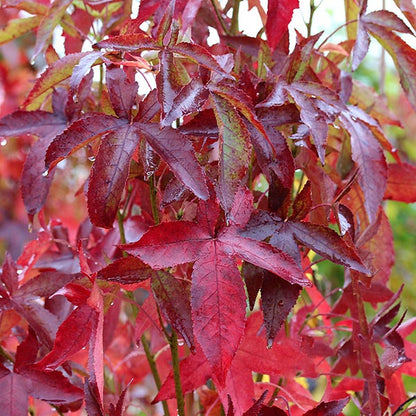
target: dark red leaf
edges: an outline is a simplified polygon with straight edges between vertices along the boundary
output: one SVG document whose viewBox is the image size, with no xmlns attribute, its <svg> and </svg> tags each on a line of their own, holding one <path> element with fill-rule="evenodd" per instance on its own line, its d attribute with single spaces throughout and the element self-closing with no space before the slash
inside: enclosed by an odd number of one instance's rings
<svg viewBox="0 0 416 416">
<path fill-rule="evenodd" d="M 195 157 L 194 150 L 191 143 L 184 136 L 174 129 L 168 128 L 159 129 L 158 126 L 152 123 L 136 123 L 135 125 L 147 140 L 150 145 L 169 166 L 178 179 L 197 196 L 202 199 L 208 199 L 209 195 L 205 180 L 204 174 Z"/>
<path fill-rule="evenodd" d="M 292 284 L 285 280 L 267 271 L 264 275 L 261 290 L 262 307 L 267 335 L 268 347 L 271 347 L 274 339 L 284 321 L 296 302 L 301 290 L 301 286 L 296 284 Z"/>
<path fill-rule="evenodd" d="M 148 279 L 156 272 L 151 269 L 136 257 L 125 257 L 117 260 L 97 272 L 97 278 L 105 280 L 119 283 L 123 285 L 129 285 L 138 283 Z"/>
<path fill-rule="evenodd" d="M 0 374 L 0 401 L 2 405 L 2 412 L 9 416 L 27 416 L 28 410 L 28 393 L 30 381 L 18 374 L 11 373 L 0 363 L 1 368 L 0 371 L 3 370 L 4 374 Z"/>
<path fill-rule="evenodd" d="M 107 67 L 106 74 L 106 82 L 111 102 L 114 110 L 118 117 L 130 120 L 131 115 L 131 111 L 137 97 L 138 83 L 134 81 L 133 82 L 128 79 L 124 71 L 120 68 Z"/>
<path fill-rule="evenodd" d="M 54 138 L 47 151 L 45 159 L 45 164 L 48 169 L 56 165 L 59 161 L 68 156 L 97 137 L 114 129 L 118 129 L 127 124 L 127 120 L 122 120 L 115 117 L 106 115 L 101 113 L 88 113 L 87 115 L 71 124 L 68 129 L 61 134 Z"/>
<path fill-rule="evenodd" d="M 95 160 L 89 181 L 88 192 L 88 210 L 91 221 L 94 225 L 106 228 L 111 228 L 113 224 L 128 175 L 131 159 L 139 141 L 139 136 L 135 128 L 128 126 L 115 132 L 108 133 L 102 138 L 99 150 Z"/>
<path fill-rule="evenodd" d="M 175 330 L 178 331 L 192 351 L 195 350 L 195 344 L 192 325 L 190 298 L 190 282 L 183 280 L 176 279 L 172 274 L 159 270 L 152 275 L 151 286 L 156 300 L 161 310 Z"/>
<path fill-rule="evenodd" d="M 211 70 L 221 75 L 226 78 L 231 78 L 231 76 L 226 73 L 211 53 L 201 45 L 185 42 L 181 42 L 169 48 L 171 52 L 180 54 L 188 57 L 198 62 L 198 64 Z"/>
<path fill-rule="evenodd" d="M 59 131 L 63 125 L 66 126 L 66 120 L 53 113 L 39 110 L 35 111 L 28 111 L 18 110 L 4 117 L 0 121 L 0 136 L 9 137 L 19 136 L 25 134 L 34 134 L 43 137 L 51 135 L 51 131 Z"/>
<path fill-rule="evenodd" d="M 1 280 L 4 284 L 11 296 L 17 290 L 18 286 L 18 279 L 17 268 L 16 264 L 7 252 L 2 268 L 1 276 Z"/>
<path fill-rule="evenodd" d="M 315 408 L 306 412 L 304 416 L 338 416 L 349 401 L 349 396 L 347 398 L 335 401 L 327 402 L 322 402 Z"/>
<path fill-rule="evenodd" d="M 208 98 L 208 91 L 199 78 L 193 78 L 190 83 L 183 87 L 174 98 L 170 110 L 166 112 L 165 116 L 161 122 L 162 126 L 170 126 L 175 120 L 192 113 L 200 111 L 203 105 Z"/>
</svg>

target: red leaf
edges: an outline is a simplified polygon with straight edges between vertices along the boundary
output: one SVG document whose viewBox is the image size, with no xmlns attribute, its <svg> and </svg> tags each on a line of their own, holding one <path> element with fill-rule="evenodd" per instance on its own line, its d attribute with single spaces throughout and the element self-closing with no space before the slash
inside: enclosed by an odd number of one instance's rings
<svg viewBox="0 0 416 416">
<path fill-rule="evenodd" d="M 395 64 L 397 70 L 400 76 L 400 82 L 413 108 L 416 108 L 416 84 L 413 75 L 416 69 L 415 58 L 416 51 L 391 30 L 400 30 L 398 31 L 409 33 L 410 31 L 398 17 L 386 11 L 380 11 L 371 13 L 363 17 L 367 29 L 381 44 L 391 56 Z M 388 25 L 384 26 L 386 17 Z"/>
<path fill-rule="evenodd" d="M 205 383 L 211 375 L 211 370 L 206 358 L 198 345 L 195 354 L 188 355 L 187 357 L 180 361 L 179 366 L 181 383 L 183 392 L 186 393 L 192 392 Z M 171 371 L 165 380 L 158 393 L 152 403 L 156 403 L 163 400 L 175 398 L 175 389 L 173 372 Z"/>
<path fill-rule="evenodd" d="M 106 228 L 112 228 L 113 224 L 128 175 L 131 159 L 139 141 L 139 136 L 136 130 L 129 126 L 114 132 L 107 133 L 102 139 L 99 150 L 94 163 L 89 182 L 88 191 L 88 210 L 91 221 L 94 225 Z"/>
<path fill-rule="evenodd" d="M 35 111 L 28 111 L 18 110 L 4 117 L 0 121 L 0 136 L 8 137 L 19 136 L 25 134 L 32 134 L 43 137 L 51 135 L 51 131 L 58 131 L 66 125 L 66 120 L 54 113 L 39 110 Z"/>
<path fill-rule="evenodd" d="M 232 77 L 225 72 L 211 53 L 201 45 L 186 42 L 182 42 L 168 48 L 171 52 L 180 54 L 191 58 L 198 62 L 198 64 L 211 70 L 227 78 L 231 78 Z"/>
<path fill-rule="evenodd" d="M 273 51 L 276 48 L 287 29 L 288 26 L 291 20 L 294 9 L 299 7 L 299 0 L 268 0 L 268 8 L 266 26 L 266 32 L 268 44 Z"/>
<path fill-rule="evenodd" d="M 133 255 L 137 256 L 152 267 L 158 269 L 188 262 L 195 261 L 205 248 L 211 236 L 205 229 L 201 229 L 197 224 L 185 221 L 163 223 L 149 229 L 138 242 L 127 245 L 121 246 L 122 249 Z"/>
<path fill-rule="evenodd" d="M 389 199 L 409 203 L 416 202 L 416 166 L 406 163 L 388 164 L 388 174 L 386 192 L 385 190 L 384 199 Z"/>
<path fill-rule="evenodd" d="M 15 263 L 11 257 L 9 253 L 7 253 L 2 268 L 1 276 L 1 280 L 5 285 L 8 292 L 12 295 L 14 294 L 18 287 L 18 280 L 17 267 Z"/>
<path fill-rule="evenodd" d="M 107 39 L 99 42 L 94 45 L 95 48 L 103 48 L 115 50 L 119 51 L 132 52 L 138 52 L 144 50 L 158 50 L 162 47 L 155 41 L 147 35 L 143 33 L 134 33 L 134 34 L 114 36 Z"/>
<path fill-rule="evenodd" d="M 67 319 L 61 324 L 57 333 L 54 345 L 53 350 L 49 353 L 40 361 L 36 365 L 37 368 L 56 368 L 85 346 L 89 341 L 96 317 L 95 311 L 88 305 L 86 304 L 75 309 Z"/>
<path fill-rule="evenodd" d="M 200 344 L 211 366 L 212 370 L 221 385 L 225 382 L 227 373 L 244 331 L 245 313 L 245 294 L 241 278 L 233 261 L 222 254 L 216 243 L 212 241 L 209 253 L 196 261 L 192 278 L 191 301 L 195 336 Z"/>
</svg>

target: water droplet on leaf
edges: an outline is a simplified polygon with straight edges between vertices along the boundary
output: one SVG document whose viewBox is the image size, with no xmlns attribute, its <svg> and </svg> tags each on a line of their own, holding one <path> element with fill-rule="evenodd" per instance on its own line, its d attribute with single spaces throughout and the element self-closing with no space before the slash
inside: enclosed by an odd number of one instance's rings
<svg viewBox="0 0 416 416">
<path fill-rule="evenodd" d="M 0 142 L 1 147 L 2 146 L 6 146 L 7 142 L 7 140 L 6 139 L 2 139 Z"/>
<path fill-rule="evenodd" d="M 49 172 L 48 168 L 47 170 L 45 170 L 42 174 L 43 177 L 47 177 L 49 173 Z"/>
</svg>

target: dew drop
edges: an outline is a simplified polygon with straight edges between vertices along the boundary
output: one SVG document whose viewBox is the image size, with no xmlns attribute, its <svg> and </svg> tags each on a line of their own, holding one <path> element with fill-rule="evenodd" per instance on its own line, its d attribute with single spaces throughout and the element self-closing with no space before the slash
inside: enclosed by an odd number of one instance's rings
<svg viewBox="0 0 416 416">
<path fill-rule="evenodd" d="M 184 344 L 184 340 L 183 339 L 179 339 L 178 341 L 178 345 L 181 346 L 185 345 Z"/>
<path fill-rule="evenodd" d="M 49 174 L 49 170 L 47 170 L 49 169 L 45 170 L 42 174 L 43 177 L 47 177 Z"/>
<path fill-rule="evenodd" d="M 24 272 L 20 269 L 18 269 L 17 272 L 18 275 L 20 275 Z"/>
<path fill-rule="evenodd" d="M 88 160 L 94 162 L 95 160 L 95 156 L 90 156 L 89 155 Z"/>
<path fill-rule="evenodd" d="M 2 139 L 0 142 L 0 146 L 6 146 L 7 142 L 7 140 L 6 139 Z"/>
<path fill-rule="evenodd" d="M 353 116 L 351 116 L 351 118 L 353 121 L 357 121 L 357 117 Z"/>
<path fill-rule="evenodd" d="M 317 95 L 311 95 L 310 97 L 314 99 L 318 98 L 315 96 Z"/>
</svg>

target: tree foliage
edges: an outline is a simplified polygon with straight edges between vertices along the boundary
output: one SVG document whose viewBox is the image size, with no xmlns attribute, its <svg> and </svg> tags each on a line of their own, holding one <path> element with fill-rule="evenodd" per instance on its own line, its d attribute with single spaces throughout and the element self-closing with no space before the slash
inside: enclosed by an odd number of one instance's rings
<svg viewBox="0 0 416 416">
<path fill-rule="evenodd" d="M 44 405 L 63 413 L 97 415 L 161 414 L 242 416 L 347 414 L 355 408 L 363 415 L 405 414 L 410 401 L 401 375 L 415 375 L 415 345 L 407 339 L 416 323 L 399 312 L 401 292 L 388 289 L 394 259 L 393 234 L 383 206 L 386 199 L 410 203 L 416 201 L 416 167 L 394 148 L 386 126 L 402 127 L 398 116 L 387 105 L 385 97 L 355 77 L 373 38 L 391 55 L 408 104 L 416 110 L 416 52 L 402 37 L 415 31 L 416 9 L 410 1 L 395 1 L 404 18 L 388 10 L 367 11 L 367 1 L 345 0 L 347 38 L 337 44 L 310 29 L 316 7 L 313 0 L 306 38 L 298 32 L 290 50 L 288 26 L 299 0 L 269 0 L 266 11 L 258 0 L 248 2 L 259 13 L 264 29 L 252 38 L 239 31 L 239 0 L 140 1 L 137 16 L 132 17 L 132 1 L 4 1 L 2 5 L 0 80 L 3 94 L 0 118 L 2 191 L 5 195 L 0 227 L 8 249 L 0 275 L 0 401 L 8 416 L 47 414 Z M 328 260 L 342 268 L 342 279 L 327 272 Z M 56 28 L 62 28 L 62 51 L 52 36 Z M 33 231 L 29 237 L 25 231 L 23 205 Z M 45 60 L 43 71 L 29 61 Z M 218 41 L 212 44 L 212 32 L 218 33 Z"/>
</svg>

